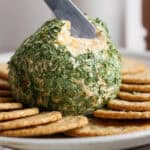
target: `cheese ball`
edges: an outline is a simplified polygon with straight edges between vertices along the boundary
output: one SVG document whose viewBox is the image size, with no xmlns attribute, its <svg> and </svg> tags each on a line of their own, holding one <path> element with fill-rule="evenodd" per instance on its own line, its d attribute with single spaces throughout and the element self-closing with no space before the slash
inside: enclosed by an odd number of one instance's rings
<svg viewBox="0 0 150 150">
<path fill-rule="evenodd" d="M 56 110 L 61 112 L 65 115 L 90 114 L 95 110 L 104 107 L 110 99 L 115 98 L 119 90 L 121 79 L 121 74 L 120 55 L 110 38 L 107 27 L 100 19 L 96 18 L 97 19 L 89 19 L 95 28 L 96 32 L 96 37 L 92 39 L 78 38 L 71 36 L 70 29 L 71 29 L 71 25 L 69 21 L 54 19 L 46 22 L 33 34 L 25 40 L 23 42 L 12 57 L 9 63 L 9 80 L 13 95 L 16 100 L 27 106 L 36 106 L 46 110 Z"/>
</svg>

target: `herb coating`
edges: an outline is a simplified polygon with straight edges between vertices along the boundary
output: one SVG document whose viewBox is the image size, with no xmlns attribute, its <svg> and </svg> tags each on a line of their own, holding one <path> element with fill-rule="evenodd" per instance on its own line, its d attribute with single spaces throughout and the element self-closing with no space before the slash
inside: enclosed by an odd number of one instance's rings
<svg viewBox="0 0 150 150">
<path fill-rule="evenodd" d="M 9 80 L 14 97 L 19 101 L 23 103 L 28 106 L 37 106 L 47 110 L 56 110 L 61 111 L 64 115 L 73 114 L 71 115 L 83 114 L 87 114 L 92 113 L 95 109 L 103 107 L 107 104 L 108 100 L 115 98 L 118 92 L 120 84 L 121 79 L 120 66 L 120 54 L 111 41 L 109 35 L 107 28 L 103 22 L 97 18 L 98 19 L 90 19 L 99 34 L 103 35 L 106 40 L 107 49 L 98 49 L 95 54 L 92 49 L 88 48 L 84 53 L 74 56 L 70 51 L 68 46 L 59 42 L 58 40 L 58 36 L 62 29 L 65 23 L 64 21 L 57 19 L 52 20 L 48 21 L 32 35 L 23 42 L 16 52 L 12 57 L 9 63 Z"/>
</svg>

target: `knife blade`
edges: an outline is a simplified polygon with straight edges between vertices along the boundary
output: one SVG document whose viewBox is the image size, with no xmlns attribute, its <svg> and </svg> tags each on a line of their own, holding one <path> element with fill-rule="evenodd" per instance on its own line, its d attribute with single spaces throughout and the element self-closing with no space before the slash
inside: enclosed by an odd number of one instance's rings
<svg viewBox="0 0 150 150">
<path fill-rule="evenodd" d="M 93 26 L 84 15 L 74 3 L 70 0 L 45 0 L 45 1 L 49 7 L 54 13 L 57 18 L 65 20 L 69 20 L 71 23 L 71 35 L 76 37 L 87 38 L 94 38 L 96 36 L 96 32 L 94 27 Z"/>
</svg>

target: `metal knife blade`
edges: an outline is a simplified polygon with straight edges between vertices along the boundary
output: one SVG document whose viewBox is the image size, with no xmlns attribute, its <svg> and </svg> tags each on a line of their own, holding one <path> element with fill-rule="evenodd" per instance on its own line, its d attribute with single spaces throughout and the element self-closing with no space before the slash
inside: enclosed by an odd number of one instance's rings
<svg viewBox="0 0 150 150">
<path fill-rule="evenodd" d="M 94 27 L 93 26 L 83 14 L 75 4 L 70 0 L 45 0 L 45 1 L 49 7 L 53 11 L 57 18 L 61 19 L 68 20 L 71 22 L 71 34 L 76 37 L 87 38 L 94 38 L 96 36 L 96 32 Z"/>
</svg>

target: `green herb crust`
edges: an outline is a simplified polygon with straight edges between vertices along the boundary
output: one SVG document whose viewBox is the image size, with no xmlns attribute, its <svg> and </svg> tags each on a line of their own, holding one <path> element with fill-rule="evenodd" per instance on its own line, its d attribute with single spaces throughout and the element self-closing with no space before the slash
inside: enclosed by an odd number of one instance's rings
<svg viewBox="0 0 150 150">
<path fill-rule="evenodd" d="M 64 24 L 61 20 L 57 19 L 53 19 L 55 20 L 48 21 L 32 35 L 23 42 L 16 52 L 12 57 L 9 63 L 9 81 L 15 98 L 23 103 L 28 106 L 37 106 L 43 108 L 47 110 L 56 110 L 61 111 L 64 115 L 73 114 L 87 114 L 93 111 L 98 108 L 104 107 L 105 104 L 107 104 L 108 100 L 115 98 L 118 92 L 120 84 L 120 55 L 118 51 L 114 46 L 111 41 L 106 27 L 103 22 L 98 19 L 91 19 L 91 21 L 98 30 L 104 34 L 107 38 L 108 49 L 103 49 L 98 51 L 96 55 L 92 52 L 92 49 L 88 49 L 86 53 L 73 56 L 68 49 L 66 45 L 59 44 L 57 40 L 57 36 Z M 87 93 L 89 90 L 91 94 Z"/>
</svg>

